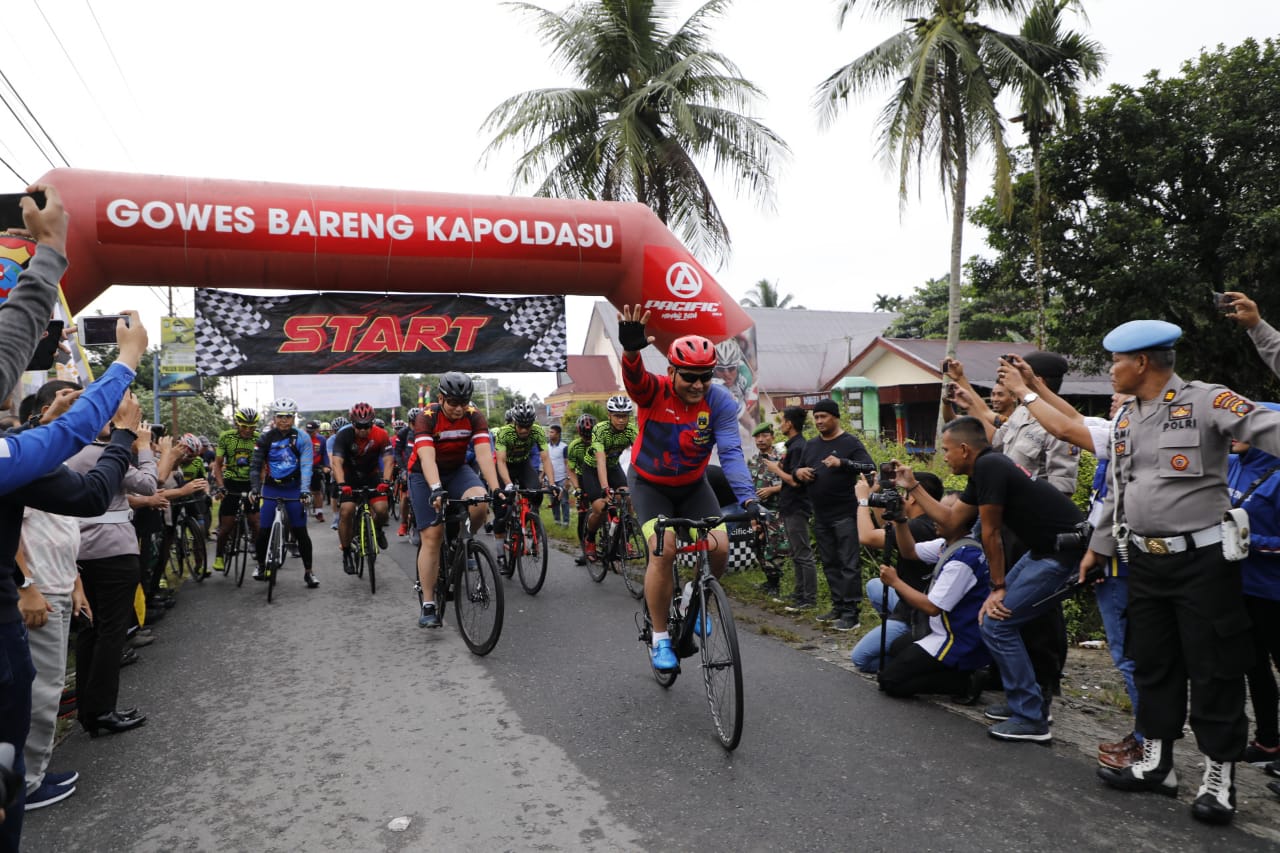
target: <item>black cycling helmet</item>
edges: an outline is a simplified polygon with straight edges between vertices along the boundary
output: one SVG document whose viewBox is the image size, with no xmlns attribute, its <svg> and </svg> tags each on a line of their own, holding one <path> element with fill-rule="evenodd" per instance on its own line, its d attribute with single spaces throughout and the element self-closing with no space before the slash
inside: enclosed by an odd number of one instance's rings
<svg viewBox="0 0 1280 853">
<path fill-rule="evenodd" d="M 260 416 L 256 410 L 250 407 L 243 407 L 236 410 L 234 417 L 236 425 L 255 426 L 260 422 Z"/>
<path fill-rule="evenodd" d="M 512 422 L 519 427 L 529 427 L 533 425 L 536 419 L 536 414 L 532 406 L 528 403 L 517 403 L 511 410 Z"/>
<path fill-rule="evenodd" d="M 457 371 L 450 371 L 440 377 L 438 390 L 443 397 L 470 401 L 473 393 L 473 381 L 468 375 Z"/>
<path fill-rule="evenodd" d="M 318 430 L 320 427 L 320 423 L 315 420 L 308 420 L 303 427 L 307 430 Z"/>
<path fill-rule="evenodd" d="M 594 416 L 589 413 L 584 413 L 577 418 L 576 427 L 578 434 L 584 438 L 590 438 L 592 432 L 596 424 L 596 420 Z"/>
</svg>

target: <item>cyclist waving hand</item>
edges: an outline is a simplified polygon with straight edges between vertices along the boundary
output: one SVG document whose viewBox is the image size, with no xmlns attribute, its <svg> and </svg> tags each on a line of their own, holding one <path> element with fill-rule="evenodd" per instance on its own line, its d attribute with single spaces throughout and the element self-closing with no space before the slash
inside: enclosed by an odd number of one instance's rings
<svg viewBox="0 0 1280 853">
<path fill-rule="evenodd" d="M 759 505 L 745 460 L 738 425 L 738 404 L 723 386 L 711 384 L 716 361 L 715 346 L 707 338 L 691 334 L 677 339 L 669 346 L 667 375 L 650 374 L 643 366 L 641 350 L 655 339 L 644 334 L 649 312 L 638 306 L 624 306 L 618 317 L 619 339 L 623 346 L 622 371 L 624 386 L 637 407 L 638 431 L 628 478 L 634 508 L 649 539 L 650 556 L 645 579 L 645 596 L 654 631 L 651 654 L 655 670 L 672 671 L 679 665 L 667 630 L 666 617 L 673 596 L 671 564 L 676 552 L 675 533 L 668 530 L 662 556 L 655 556 L 655 519 L 660 516 L 697 518 L 721 515 L 720 506 L 704 474 L 713 448 L 717 449 L 724 474 L 745 510 Z M 712 573 L 718 577 L 725 571 L 728 552 L 728 534 L 721 528 L 707 534 L 713 539 L 710 555 Z"/>
</svg>

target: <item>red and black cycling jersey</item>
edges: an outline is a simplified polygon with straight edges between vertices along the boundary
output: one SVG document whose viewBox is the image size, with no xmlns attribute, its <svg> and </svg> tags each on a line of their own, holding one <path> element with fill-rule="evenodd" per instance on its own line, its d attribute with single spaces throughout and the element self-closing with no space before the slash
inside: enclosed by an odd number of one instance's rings
<svg viewBox="0 0 1280 853">
<path fill-rule="evenodd" d="M 438 403 L 432 403 L 423 409 L 412 424 L 414 438 L 409 465 L 409 471 L 420 471 L 422 467 L 417 453 L 424 447 L 434 447 L 437 469 L 442 473 L 452 472 L 465 464 L 467 451 L 472 445 L 490 444 L 490 437 L 486 418 L 474 405 L 468 405 L 460 418 L 454 420 L 447 417 Z"/>
<path fill-rule="evenodd" d="M 374 425 L 363 439 L 359 437 L 353 427 L 347 425 L 338 432 L 335 438 L 332 456 L 343 460 L 344 476 L 348 479 L 368 479 L 372 477 L 380 479 L 382 472 L 381 463 L 384 456 L 391 453 L 391 442 L 386 430 Z"/>
<path fill-rule="evenodd" d="M 702 400 L 691 407 L 675 395 L 670 377 L 646 372 L 639 353 L 627 353 L 622 360 L 623 382 L 628 394 L 636 402 L 638 436 L 632 448 L 632 464 L 641 478 L 662 485 L 679 486 L 693 483 L 704 475 L 713 447 L 717 449 L 723 470 L 738 500 L 743 504 L 756 498 L 742 450 L 737 418 L 737 403 L 723 386 L 712 385 Z"/>
</svg>

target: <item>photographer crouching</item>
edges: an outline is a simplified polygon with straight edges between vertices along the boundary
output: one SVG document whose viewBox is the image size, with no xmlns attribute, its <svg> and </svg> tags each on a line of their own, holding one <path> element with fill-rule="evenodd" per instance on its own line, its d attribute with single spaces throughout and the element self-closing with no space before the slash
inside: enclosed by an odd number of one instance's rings
<svg viewBox="0 0 1280 853">
<path fill-rule="evenodd" d="M 873 486 L 865 477 L 855 481 L 855 492 L 858 502 L 856 517 L 860 544 L 868 548 L 884 550 L 888 536 L 894 536 L 888 552 L 896 551 L 899 543 L 891 528 L 880 526 L 878 514 L 886 521 L 905 522 L 916 542 L 925 542 L 938 537 L 937 529 L 913 494 L 904 494 L 894 486 L 895 464 L 887 462 Z M 923 617 L 895 591 L 887 588 L 877 576 L 866 583 L 866 596 L 881 618 L 880 627 L 867 633 L 853 648 L 850 659 L 859 671 L 872 674 L 880 670 L 881 649 L 891 647 L 898 638 L 911 633 L 913 622 Z M 897 570 L 899 577 L 911 588 L 922 593 L 926 591 L 933 565 L 908 557 L 899 551 Z M 936 501 L 942 500 L 944 490 L 942 481 L 931 473 L 921 472 L 915 476 L 922 489 Z"/>
</svg>

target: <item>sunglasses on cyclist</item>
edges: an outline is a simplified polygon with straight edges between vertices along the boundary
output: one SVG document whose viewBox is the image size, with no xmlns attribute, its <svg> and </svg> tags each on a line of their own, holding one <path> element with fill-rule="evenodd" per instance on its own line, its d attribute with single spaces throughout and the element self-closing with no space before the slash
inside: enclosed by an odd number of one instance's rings
<svg viewBox="0 0 1280 853">
<path fill-rule="evenodd" d="M 677 374 L 686 382 L 691 384 L 701 382 L 704 384 L 709 383 L 713 377 L 713 371 L 708 371 L 695 373 L 683 371 L 677 371 Z"/>
<path fill-rule="evenodd" d="M 354 430 L 368 430 L 372 428 L 373 424 L 371 422 L 362 424 L 358 423 L 353 423 L 352 425 Z"/>
<path fill-rule="evenodd" d="M 463 407 L 468 404 L 469 400 L 461 398 L 449 397 L 444 398 L 444 403 L 452 407 Z"/>
</svg>

